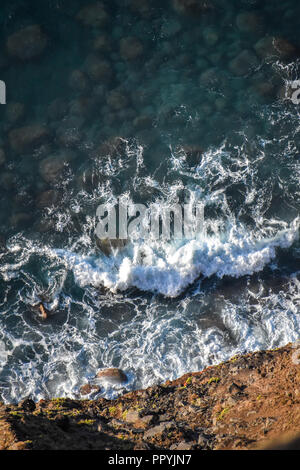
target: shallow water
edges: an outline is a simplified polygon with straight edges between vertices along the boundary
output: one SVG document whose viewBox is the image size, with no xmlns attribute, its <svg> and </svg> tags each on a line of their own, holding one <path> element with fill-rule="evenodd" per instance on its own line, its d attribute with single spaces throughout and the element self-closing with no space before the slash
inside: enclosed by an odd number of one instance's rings
<svg viewBox="0 0 300 470">
<path fill-rule="evenodd" d="M 299 106 L 291 101 L 291 81 L 299 79 L 299 2 L 212 0 L 212 9 L 197 16 L 177 12 L 172 2 L 103 1 L 107 20 L 100 26 L 86 26 L 76 17 L 87 2 L 43 1 L 1 2 L 1 24 L 0 77 L 7 85 L 7 105 L 1 105 L 0 144 L 6 159 L 0 163 L 0 232 L 5 242 L 0 242 L 0 398 L 8 403 L 30 395 L 35 399 L 58 396 L 78 396 L 79 387 L 94 376 L 100 367 L 121 367 L 129 376 L 128 389 L 144 387 L 214 364 L 240 352 L 277 347 L 299 338 L 300 315 L 299 174 Z M 170 241 L 132 240 L 124 249 L 107 258 L 95 245 L 96 209 L 100 203 L 114 203 L 119 199 L 137 203 L 187 204 L 197 200 L 205 205 L 205 230 L 192 240 Z M 5 44 L 9 36 L 31 24 L 39 24 L 47 36 L 47 45 L 37 58 L 23 61 L 8 54 Z M 295 47 L 289 56 L 260 57 L 257 43 L 267 35 L 282 38 Z M 12 130 L 35 123 L 45 126 L 49 134 L 27 146 L 11 138 Z M 34 306 L 41 300 L 52 314 L 45 322 L 38 317 Z M 114 396 L 124 389 L 106 389 L 105 396 Z M 245 23 L 240 13 L 254 13 Z M 114 137 L 122 137 L 122 143 L 111 145 Z M 135 38 L 134 45 L 124 42 L 128 36 Z"/>
</svg>

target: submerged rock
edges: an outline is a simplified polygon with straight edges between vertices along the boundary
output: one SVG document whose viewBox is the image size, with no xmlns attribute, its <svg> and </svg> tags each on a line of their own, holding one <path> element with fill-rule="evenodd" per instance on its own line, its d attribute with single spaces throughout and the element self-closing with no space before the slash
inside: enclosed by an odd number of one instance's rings
<svg viewBox="0 0 300 470">
<path fill-rule="evenodd" d="M 97 27 L 102 27 L 109 21 L 109 16 L 102 2 L 96 2 L 88 5 L 82 8 L 77 15 L 77 19 L 81 22 L 86 26 Z"/>
<path fill-rule="evenodd" d="M 213 9 L 213 4 L 211 1 L 205 0 L 173 0 L 172 3 L 174 8 L 177 12 L 181 14 L 196 15 L 202 14 L 207 12 Z"/>
<path fill-rule="evenodd" d="M 118 111 L 127 107 L 129 103 L 129 101 L 126 95 L 122 93 L 123 92 L 117 89 L 116 89 L 111 91 L 110 91 L 107 97 L 107 103 L 109 107 L 116 111 Z"/>
<path fill-rule="evenodd" d="M 102 370 L 97 373 L 96 378 L 113 385 L 114 384 L 122 384 L 127 383 L 128 379 L 126 375 L 121 369 L 115 368 L 109 368 L 111 369 L 106 369 Z"/>
<path fill-rule="evenodd" d="M 111 42 L 108 36 L 104 34 L 101 35 L 96 37 L 95 41 L 94 39 L 93 47 L 96 52 L 107 53 L 111 51 L 112 47 L 112 46 Z"/>
<path fill-rule="evenodd" d="M 47 45 L 47 37 L 44 33 L 39 25 L 32 25 L 20 30 L 8 37 L 6 45 L 8 53 L 13 56 L 21 60 L 28 60 L 36 58 L 42 54 Z"/>
<path fill-rule="evenodd" d="M 11 102 L 6 104 L 6 117 L 7 121 L 11 124 L 15 124 L 23 118 L 25 113 L 25 107 L 23 103 L 17 102 Z"/>
<path fill-rule="evenodd" d="M 263 59 L 277 58 L 284 59 L 288 59 L 296 54 L 296 50 L 295 46 L 290 43 L 290 42 L 283 38 L 270 36 L 266 36 L 258 41 L 255 45 L 254 48 L 258 56 Z"/>
<path fill-rule="evenodd" d="M 11 130 L 9 134 L 9 140 L 11 148 L 17 153 L 22 153 L 26 152 L 31 151 L 38 146 L 45 142 L 49 137 L 49 133 L 48 129 L 44 126 L 39 124 L 34 124 Z"/>
<path fill-rule="evenodd" d="M 44 208 L 49 207 L 53 205 L 55 205 L 60 201 L 61 197 L 61 195 L 58 191 L 54 190 L 48 190 L 43 192 L 38 195 L 36 203 L 38 208 Z"/>
<path fill-rule="evenodd" d="M 39 166 L 39 171 L 43 179 L 48 183 L 55 183 L 59 180 L 62 175 L 66 162 L 62 154 L 56 154 L 58 155 L 53 155 L 46 158 L 46 159 L 42 160 Z"/>
<path fill-rule="evenodd" d="M 141 56 L 143 52 L 143 46 L 142 44 L 137 38 L 133 37 L 126 37 L 121 39 L 120 46 L 120 51 L 121 57 L 125 60 L 131 61 L 135 60 Z"/>
<path fill-rule="evenodd" d="M 232 73 L 237 76 L 242 76 L 248 74 L 251 70 L 259 65 L 259 62 L 255 54 L 249 50 L 244 50 L 235 58 L 229 63 L 229 68 Z"/>
<path fill-rule="evenodd" d="M 242 12 L 237 15 L 236 19 L 236 23 L 237 27 L 241 32 L 246 33 L 250 33 L 261 34 L 264 28 L 264 23 L 262 17 L 258 14 L 254 12 Z"/>
<path fill-rule="evenodd" d="M 3 149 L 1 147 L 0 150 L 0 166 L 4 164 L 6 160 L 5 153 Z"/>
<path fill-rule="evenodd" d="M 83 92 L 87 90 L 88 88 L 89 83 L 88 79 L 83 71 L 79 70 L 74 70 L 71 74 L 69 80 L 69 84 L 70 86 L 73 90 Z"/>
</svg>

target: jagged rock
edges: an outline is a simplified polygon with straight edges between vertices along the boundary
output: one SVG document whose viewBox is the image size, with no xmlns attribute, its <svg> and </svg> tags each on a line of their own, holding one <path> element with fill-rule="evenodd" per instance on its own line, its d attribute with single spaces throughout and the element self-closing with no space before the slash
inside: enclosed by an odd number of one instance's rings
<svg viewBox="0 0 300 470">
<path fill-rule="evenodd" d="M 14 129 L 9 132 L 9 142 L 12 149 L 17 153 L 22 153 L 31 151 L 38 146 L 45 142 L 49 137 L 49 132 L 47 128 L 39 124 L 34 124 L 26 126 L 20 128 Z"/>
<path fill-rule="evenodd" d="M 160 424 L 149 429 L 144 432 L 144 438 L 147 439 L 152 438 L 156 436 L 162 435 L 164 432 L 169 430 L 175 427 L 175 422 L 171 421 L 170 422 L 166 422 L 160 423 Z"/>
<path fill-rule="evenodd" d="M 259 62 L 255 54 L 249 50 L 244 50 L 235 58 L 229 63 L 229 68 L 232 73 L 237 76 L 247 75 L 250 71 L 259 65 Z"/>
<path fill-rule="evenodd" d="M 125 373 L 121 370 L 117 368 L 109 368 L 111 369 L 106 369 L 102 370 L 97 373 L 96 378 L 101 380 L 102 381 L 112 384 L 121 384 L 126 383 L 128 379 Z"/>
<path fill-rule="evenodd" d="M 121 57 L 125 60 L 131 61 L 135 60 L 142 55 L 143 51 L 143 46 L 142 44 L 137 38 L 133 37 L 126 37 L 121 39 L 120 46 L 120 51 Z"/>
<path fill-rule="evenodd" d="M 97 3 L 92 3 L 84 7 L 79 11 L 76 18 L 86 26 L 96 27 L 102 27 L 109 21 L 109 16 L 105 9 L 104 5 L 100 2 L 95 2 Z"/>
<path fill-rule="evenodd" d="M 10 55 L 16 57 L 21 60 L 28 60 L 36 58 L 41 55 L 45 48 L 47 44 L 47 38 L 39 25 L 31 25 L 9 36 L 6 43 L 8 52 Z"/>
<path fill-rule="evenodd" d="M 283 59 L 287 59 L 295 55 L 297 49 L 290 42 L 283 38 L 278 37 L 266 36 L 258 41 L 255 45 L 254 48 L 258 56 L 263 59 L 278 58 Z"/>
</svg>

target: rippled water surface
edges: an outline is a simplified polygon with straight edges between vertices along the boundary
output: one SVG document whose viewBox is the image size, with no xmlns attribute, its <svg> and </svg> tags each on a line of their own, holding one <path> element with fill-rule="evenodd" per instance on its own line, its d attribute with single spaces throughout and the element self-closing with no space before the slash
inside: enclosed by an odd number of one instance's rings
<svg viewBox="0 0 300 470">
<path fill-rule="evenodd" d="M 127 389 L 145 387 L 214 364 L 240 352 L 277 347 L 299 338 L 300 314 L 299 180 L 300 176 L 299 104 L 292 101 L 292 82 L 299 79 L 299 1 L 216 0 L 188 2 L 184 0 L 121 0 L 94 2 L 58 0 L 32 1 L 2 1 L 0 9 L 0 79 L 6 83 L 7 104 L 0 106 L 0 399 L 10 403 L 29 395 L 35 399 L 59 396 L 78 396 L 79 388 L 104 367 L 121 367 L 128 375 Z M 106 256 L 96 244 L 97 205 L 118 200 L 137 203 L 190 204 L 197 201 L 205 205 L 205 230 L 191 240 L 169 241 L 131 240 L 123 249 Z M 35 307 L 41 301 L 50 313 L 46 321 L 40 318 Z M 124 389 L 107 389 L 106 396 L 114 396 Z"/>
</svg>

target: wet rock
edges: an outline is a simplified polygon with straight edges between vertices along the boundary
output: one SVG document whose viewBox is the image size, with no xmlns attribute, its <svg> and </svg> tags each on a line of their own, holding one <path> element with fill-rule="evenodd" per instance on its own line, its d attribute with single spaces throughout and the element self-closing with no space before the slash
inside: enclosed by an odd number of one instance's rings
<svg viewBox="0 0 300 470">
<path fill-rule="evenodd" d="M 96 378 L 101 380 L 110 384 L 122 384 L 126 383 L 128 379 L 126 375 L 121 369 L 115 368 L 109 368 L 111 369 L 106 369 L 102 370 L 97 373 Z"/>
<path fill-rule="evenodd" d="M 49 133 L 48 129 L 44 126 L 37 124 L 34 124 L 26 126 L 20 128 L 14 129 L 9 132 L 9 142 L 12 149 L 17 153 L 23 153 L 31 151 L 35 148 L 40 145 L 44 142 L 49 139 Z"/>
<path fill-rule="evenodd" d="M 108 82 L 112 77 L 113 72 L 111 67 L 108 61 L 99 59 L 95 56 L 91 55 L 87 59 L 85 63 L 85 69 L 89 77 L 92 81 L 97 82 L 101 81 L 104 82 Z"/>
<path fill-rule="evenodd" d="M 110 91 L 110 92 L 107 97 L 107 102 L 108 106 L 114 110 L 118 111 L 123 109 L 127 107 L 129 103 L 129 101 L 126 95 L 116 88 L 115 90 Z"/>
<path fill-rule="evenodd" d="M 84 384 L 80 389 L 80 394 L 84 396 L 86 395 L 90 395 L 92 393 L 99 393 L 101 389 L 100 388 L 98 385 L 92 384 Z"/>
<path fill-rule="evenodd" d="M 212 67 L 205 70 L 200 76 L 200 85 L 205 86 L 210 86 L 217 83 L 219 80 L 219 73 L 217 68 L 216 67 Z"/>
<path fill-rule="evenodd" d="M 277 58 L 284 59 L 288 59 L 296 54 L 296 49 L 290 42 L 283 38 L 274 37 L 270 36 L 266 36 L 258 41 L 255 45 L 254 48 L 258 56 L 263 59 Z"/>
<path fill-rule="evenodd" d="M 6 240 L 4 236 L 0 234 L 0 252 L 2 252 L 6 251 L 7 247 L 6 246 Z"/>
<path fill-rule="evenodd" d="M 229 63 L 229 68 L 232 73 L 237 76 L 242 76 L 247 74 L 253 69 L 259 65 L 259 64 L 258 60 L 255 54 L 249 50 L 244 50 L 235 58 Z"/>
<path fill-rule="evenodd" d="M 30 412 L 34 411 L 36 409 L 36 405 L 34 401 L 32 399 L 28 398 L 27 398 L 20 402 L 19 406 L 22 410 Z"/>
<path fill-rule="evenodd" d="M 264 23 L 262 17 L 258 14 L 254 12 L 242 12 L 237 15 L 236 19 L 236 23 L 237 27 L 241 32 L 246 33 L 250 33 L 261 34 L 264 28 Z"/>
<path fill-rule="evenodd" d="M 23 103 L 15 102 L 11 102 L 6 104 L 6 117 L 7 121 L 11 124 L 15 124 L 21 120 L 24 116 L 25 112 L 25 107 Z"/>
<path fill-rule="evenodd" d="M 133 37 L 126 37 L 121 39 L 120 46 L 120 51 L 121 57 L 125 60 L 131 61 L 135 60 L 141 56 L 143 52 L 143 46 L 142 44 L 137 38 Z"/>
<path fill-rule="evenodd" d="M 109 20 L 109 16 L 104 7 L 103 3 L 99 2 L 95 2 L 88 5 L 84 7 L 79 11 L 77 15 L 77 19 L 86 26 L 95 27 L 95 28 L 102 27 L 107 24 L 108 20 Z"/>
<path fill-rule="evenodd" d="M 53 205 L 57 205 L 60 200 L 61 200 L 61 196 L 59 192 L 55 190 L 47 190 L 49 191 L 45 191 L 38 195 L 36 203 L 37 207 L 42 209 L 43 208 L 49 207 Z"/>
<path fill-rule="evenodd" d="M 98 239 L 97 237 L 96 243 L 98 247 L 106 256 L 110 256 L 116 250 L 120 250 L 124 248 L 127 244 L 129 240 L 123 239 Z"/>
<path fill-rule="evenodd" d="M 47 46 L 47 38 L 39 25 L 31 25 L 15 33 L 8 37 L 6 45 L 8 53 L 12 56 L 24 61 L 32 59 L 39 57 Z"/>
<path fill-rule="evenodd" d="M 70 126 L 69 128 L 67 123 L 64 123 L 62 126 L 57 129 L 56 133 L 57 139 L 61 146 L 64 147 L 69 148 L 78 147 L 78 146 L 82 141 L 83 137 L 83 133 L 76 127 Z M 75 110 L 75 105 L 73 110 L 74 112 Z"/>
<path fill-rule="evenodd" d="M 0 166 L 4 164 L 6 160 L 5 153 L 3 149 L 1 147 L 0 150 Z"/>
<path fill-rule="evenodd" d="M 213 8 L 213 4 L 211 1 L 205 0 L 173 0 L 172 3 L 174 8 L 177 12 L 181 14 L 196 15 L 202 14 L 212 10 Z"/>
<path fill-rule="evenodd" d="M 203 150 L 200 146 L 194 145 L 185 145 L 181 147 L 181 149 L 184 153 L 186 157 L 186 159 L 189 165 L 193 166 L 198 165 L 201 161 L 201 159 L 203 154 Z"/>
<path fill-rule="evenodd" d="M 73 70 L 71 74 L 69 80 L 69 84 L 72 89 L 76 91 L 84 92 L 88 89 L 89 83 L 88 79 L 84 73 L 80 70 Z"/>
</svg>

